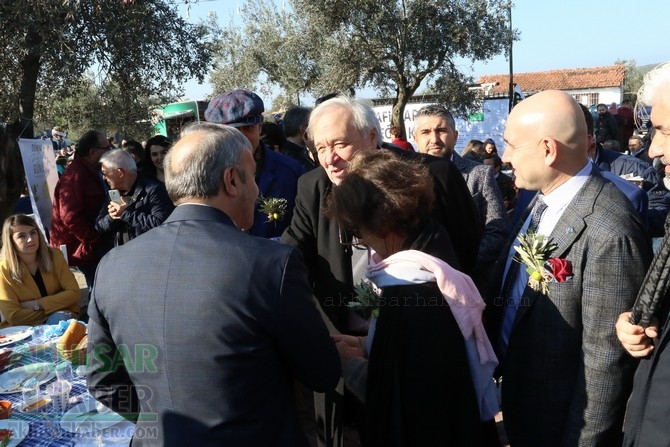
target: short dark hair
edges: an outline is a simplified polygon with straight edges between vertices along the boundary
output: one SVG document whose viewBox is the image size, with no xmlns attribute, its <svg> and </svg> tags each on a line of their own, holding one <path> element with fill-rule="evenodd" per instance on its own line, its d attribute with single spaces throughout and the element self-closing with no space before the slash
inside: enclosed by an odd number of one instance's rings
<svg viewBox="0 0 670 447">
<path fill-rule="evenodd" d="M 492 163 L 494 167 L 502 167 L 502 160 L 497 154 L 493 153 L 489 154 L 484 157 L 484 161 L 488 160 L 492 160 L 494 162 Z"/>
<path fill-rule="evenodd" d="M 300 127 L 303 126 L 307 127 L 312 109 L 299 106 L 295 106 L 288 109 L 283 116 L 283 129 L 286 137 L 292 137 L 297 136 L 300 132 Z"/>
<path fill-rule="evenodd" d="M 316 99 L 315 102 L 315 107 L 319 106 L 320 104 L 329 100 L 336 97 L 340 96 L 340 92 L 334 92 L 325 95 Z"/>
<path fill-rule="evenodd" d="M 262 142 L 270 146 L 277 147 L 280 152 L 283 148 L 286 141 L 284 133 L 279 125 L 273 122 L 264 122 L 261 127 L 261 131 L 260 138 Z"/>
<path fill-rule="evenodd" d="M 365 229 L 381 237 L 385 236 L 392 231 L 405 236 L 414 228 L 430 213 L 434 199 L 433 181 L 426 166 L 415 160 L 411 161 L 402 159 L 392 152 L 385 150 L 358 151 L 349 162 L 347 175 L 337 187 L 333 188 L 327 203 L 327 215 L 336 220 L 345 229 Z"/>
<path fill-rule="evenodd" d="M 579 104 L 579 105 L 582 111 L 586 121 L 588 134 L 592 136 L 594 135 L 594 123 L 593 116 L 589 110 L 586 106 L 580 103 Z"/>
<path fill-rule="evenodd" d="M 76 152 L 77 156 L 82 157 L 87 157 L 89 154 L 91 149 L 97 148 L 99 144 L 98 140 L 100 136 L 107 138 L 105 134 L 100 131 L 96 130 L 89 130 L 80 138 L 77 147 Z"/>
<path fill-rule="evenodd" d="M 449 124 L 452 128 L 452 130 L 456 130 L 455 124 L 455 120 L 453 116 L 447 109 L 447 108 L 439 104 L 431 104 L 423 107 L 417 112 L 417 117 L 424 116 L 436 116 L 441 117 L 447 120 Z"/>
<path fill-rule="evenodd" d="M 141 144 L 137 141 L 133 140 L 129 140 L 122 143 L 122 148 L 131 154 L 135 156 L 138 160 L 142 160 L 144 156 L 144 149 Z"/>
</svg>

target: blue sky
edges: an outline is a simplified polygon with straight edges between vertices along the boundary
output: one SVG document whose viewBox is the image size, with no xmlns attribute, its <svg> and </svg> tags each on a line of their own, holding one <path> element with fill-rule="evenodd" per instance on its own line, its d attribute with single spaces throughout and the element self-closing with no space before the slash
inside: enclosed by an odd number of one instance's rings
<svg viewBox="0 0 670 447">
<path fill-rule="evenodd" d="M 515 73 L 530 72 L 568 68 L 580 68 L 610 65 L 617 59 L 635 60 L 638 66 L 670 61 L 670 0 L 625 1 L 619 0 L 516 0 L 512 15 L 513 27 L 520 32 L 520 40 L 514 43 L 513 61 Z M 201 0 L 195 4 L 179 6 L 179 12 L 191 22 L 206 18 L 210 11 L 215 11 L 221 24 L 240 23 L 236 10 L 244 2 L 236 0 Z M 510 64 L 503 55 L 486 62 L 474 64 L 464 61 L 461 69 L 476 78 L 482 75 L 508 73 Z M 202 85 L 190 81 L 186 86 L 186 97 L 198 100 L 211 93 L 212 87 L 206 82 Z M 362 97 L 376 97 L 374 91 L 367 89 L 357 93 Z M 274 0 L 280 8 L 282 0 Z"/>
</svg>

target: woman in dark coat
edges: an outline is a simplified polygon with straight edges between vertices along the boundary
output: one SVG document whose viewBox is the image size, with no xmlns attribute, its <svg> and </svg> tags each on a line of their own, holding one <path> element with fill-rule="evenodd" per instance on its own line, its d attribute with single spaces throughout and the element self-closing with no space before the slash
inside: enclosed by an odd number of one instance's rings
<svg viewBox="0 0 670 447">
<path fill-rule="evenodd" d="M 424 166 L 400 160 L 396 155 L 384 150 L 357 154 L 349 164 L 347 177 L 333 191 L 328 204 L 328 213 L 356 238 L 353 242 L 373 249 L 367 275 L 379 295 L 367 303 L 378 318 L 372 321 L 369 337 L 334 336 L 343 364 L 343 374 L 348 386 L 366 405 L 366 446 L 466 446 L 498 445 L 492 417 L 498 409 L 491 375 L 497 362 L 481 324 L 482 300 L 469 277 L 440 260 L 447 231 L 430 218 L 430 207 L 433 200 L 432 180 Z"/>
</svg>

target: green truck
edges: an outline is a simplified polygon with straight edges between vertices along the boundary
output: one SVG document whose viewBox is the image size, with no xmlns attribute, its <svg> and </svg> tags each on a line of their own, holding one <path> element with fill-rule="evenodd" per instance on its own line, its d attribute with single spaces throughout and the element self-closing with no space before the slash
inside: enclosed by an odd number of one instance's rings
<svg viewBox="0 0 670 447">
<path fill-rule="evenodd" d="M 188 123 L 195 122 L 204 121 L 204 113 L 208 105 L 208 101 L 184 101 L 182 102 L 170 103 L 161 108 L 153 109 L 151 113 L 153 135 L 162 135 L 174 140 L 177 138 L 182 128 Z"/>
</svg>

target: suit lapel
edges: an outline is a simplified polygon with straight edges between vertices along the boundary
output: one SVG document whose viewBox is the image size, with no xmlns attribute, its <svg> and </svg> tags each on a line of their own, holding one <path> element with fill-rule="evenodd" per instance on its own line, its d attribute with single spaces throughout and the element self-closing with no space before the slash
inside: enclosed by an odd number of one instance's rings
<svg viewBox="0 0 670 447">
<path fill-rule="evenodd" d="M 565 257 L 568 252 L 581 235 L 586 228 L 586 224 L 585 220 L 588 215 L 592 214 L 595 202 L 603 187 L 603 181 L 601 176 L 592 170 L 589 178 L 585 184 L 569 204 L 551 233 L 549 240 L 553 243 L 557 245 L 556 249 L 551 253 L 550 257 Z M 515 317 L 514 326 L 523 318 L 534 304 L 538 297 L 548 299 L 541 292 L 533 290 L 530 286 L 527 285 L 522 296 L 527 297 L 527 301 L 522 303 L 519 307 Z"/>
</svg>

